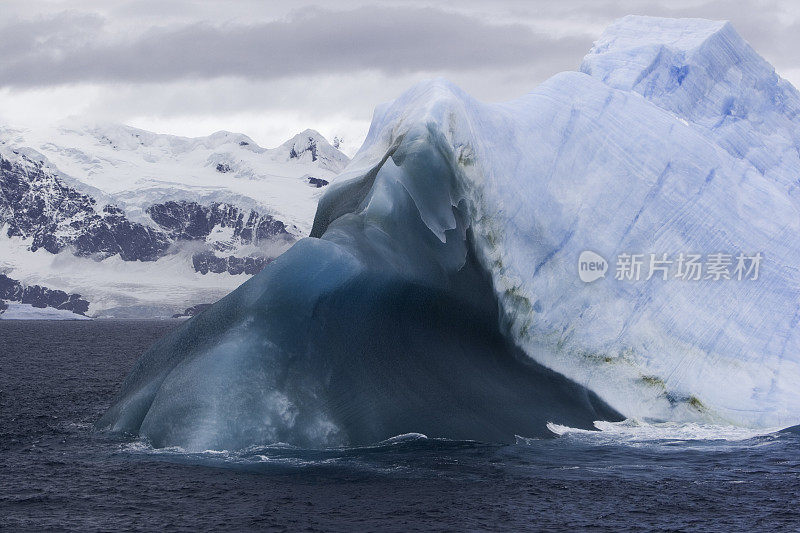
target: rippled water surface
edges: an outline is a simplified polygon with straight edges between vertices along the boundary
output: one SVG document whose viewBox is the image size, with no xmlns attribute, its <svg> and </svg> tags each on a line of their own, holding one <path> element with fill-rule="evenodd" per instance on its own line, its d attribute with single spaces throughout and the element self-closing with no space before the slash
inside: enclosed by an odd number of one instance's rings
<svg viewBox="0 0 800 533">
<path fill-rule="evenodd" d="M 517 445 L 502 446 L 428 439 L 420 435 L 404 435 L 372 446 L 338 450 L 311 451 L 278 446 L 252 448 L 234 453 L 214 452 L 187 454 L 177 449 L 155 450 L 135 439 L 121 440 L 92 432 L 92 424 L 108 405 L 135 359 L 154 340 L 177 325 L 177 321 L 0 322 L 0 529 L 12 531 L 71 530 L 303 530 L 336 531 L 373 530 L 573 530 L 580 528 L 614 531 L 633 529 L 713 530 L 800 529 L 800 436 L 793 431 L 759 432 L 720 427 L 653 425 L 632 422 L 601 424 L 598 432 L 575 431 L 552 424 L 555 439 L 536 440 L 520 438 Z"/>
</svg>

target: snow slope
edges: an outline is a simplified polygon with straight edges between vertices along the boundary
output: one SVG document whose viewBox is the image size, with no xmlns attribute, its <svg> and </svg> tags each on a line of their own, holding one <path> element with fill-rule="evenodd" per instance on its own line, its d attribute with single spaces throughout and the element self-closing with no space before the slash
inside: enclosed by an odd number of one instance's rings
<svg viewBox="0 0 800 533">
<path fill-rule="evenodd" d="M 443 437 L 513 442 L 514 436 L 546 436 L 548 423 L 591 429 L 594 419 L 634 418 L 761 427 L 788 426 L 800 423 L 800 239 L 800 208 L 796 194 L 800 123 L 798 94 L 725 23 L 628 17 L 610 27 L 584 61 L 581 72 L 559 73 L 522 98 L 502 104 L 480 103 L 444 79 L 421 83 L 376 112 L 365 144 L 320 200 L 311 234 L 226 298 L 154 346 L 141 358 L 99 426 L 141 434 L 158 446 L 177 445 L 192 449 L 231 448 L 272 441 L 314 446 L 369 442 L 412 431 Z M 613 259 L 627 253 L 763 254 L 758 279 L 728 280 L 674 278 L 615 279 Z M 580 254 L 590 249 L 612 263 L 609 275 L 592 283 L 583 283 L 576 272 Z M 521 370 L 514 349 L 491 344 L 497 335 L 512 342 L 533 365 Z"/>
</svg>

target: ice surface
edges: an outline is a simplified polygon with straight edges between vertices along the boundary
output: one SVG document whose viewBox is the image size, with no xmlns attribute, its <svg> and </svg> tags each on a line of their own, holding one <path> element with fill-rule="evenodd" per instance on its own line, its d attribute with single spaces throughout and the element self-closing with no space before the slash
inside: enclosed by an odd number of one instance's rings
<svg viewBox="0 0 800 533">
<path fill-rule="evenodd" d="M 796 197 L 800 97 L 725 23 L 628 17 L 611 26 L 585 60 L 581 71 L 558 74 L 521 99 L 502 104 L 479 103 L 445 80 L 425 81 L 376 111 L 369 134 L 357 156 L 321 197 L 310 239 L 305 239 L 215 307 L 190 322 L 144 355 L 100 425 L 148 437 L 157 445 L 222 447 L 274 441 L 321 445 L 384 438 L 403 432 L 494 440 L 548 433 L 546 422 L 585 429 L 588 418 L 616 418 L 587 389 L 627 417 L 675 422 L 758 427 L 787 426 L 800 422 L 800 306 L 798 302 L 800 209 Z M 611 276 L 587 285 L 576 274 L 577 257 L 588 249 L 611 261 L 621 253 L 762 253 L 760 278 L 740 281 L 616 280 Z M 519 369 L 520 355 L 559 374 L 547 374 L 541 366 Z"/>
<path fill-rule="evenodd" d="M 730 23 L 691 19 L 664 19 L 630 16 L 622 19 L 608 28 L 582 63 L 581 70 L 618 89 L 639 93 L 651 102 L 685 120 L 736 158 L 745 159 L 759 172 L 782 184 L 792 196 L 796 197 L 795 185 L 800 172 L 800 129 L 798 125 L 800 114 L 800 93 L 788 82 L 777 75 L 772 67 L 738 34 Z"/>
</svg>

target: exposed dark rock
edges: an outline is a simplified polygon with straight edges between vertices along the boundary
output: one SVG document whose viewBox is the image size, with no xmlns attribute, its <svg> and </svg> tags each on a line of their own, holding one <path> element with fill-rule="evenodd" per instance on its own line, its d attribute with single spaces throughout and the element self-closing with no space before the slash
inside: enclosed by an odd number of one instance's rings
<svg viewBox="0 0 800 533">
<path fill-rule="evenodd" d="M 128 220 L 120 208 L 110 205 L 104 206 L 99 214 L 96 209 L 96 201 L 91 197 L 63 184 L 59 178 L 47 172 L 40 163 L 23 157 L 22 163 L 16 163 L 0 158 L 0 223 L 8 224 L 7 235 L 32 238 L 31 251 L 42 248 L 52 253 L 57 253 L 66 247 L 73 247 L 75 255 L 84 256 L 96 255 L 107 257 L 118 254 L 125 260 L 153 261 L 162 255 L 171 243 L 164 233 Z"/>
<path fill-rule="evenodd" d="M 124 211 L 120 208 L 114 205 L 105 205 L 102 210 L 104 214 L 105 213 L 109 215 L 119 215 L 124 216 Z"/>
<path fill-rule="evenodd" d="M 305 147 L 299 152 L 293 146 L 291 149 L 289 154 L 290 158 L 299 158 L 302 153 L 309 151 L 312 157 L 312 161 L 317 161 L 317 143 L 314 138 L 309 136 L 308 141 Z"/>
<path fill-rule="evenodd" d="M 192 317 L 199 314 L 206 309 L 214 305 L 210 303 L 201 303 L 188 308 L 181 313 L 175 314 L 171 317 L 174 318 Z"/>
<path fill-rule="evenodd" d="M 44 308 L 51 307 L 70 311 L 79 314 L 85 314 L 89 307 L 89 302 L 81 298 L 80 294 L 69 294 L 60 290 L 54 290 L 38 285 L 23 286 L 19 281 L 10 278 L 5 275 L 0 274 L 0 299 L 28 304 L 38 308 Z"/>
<path fill-rule="evenodd" d="M 232 275 L 236 275 L 244 273 L 250 275 L 258 274 L 266 265 L 272 261 L 272 258 L 258 257 L 251 256 L 247 257 L 237 257 L 233 256 L 219 257 L 210 251 L 204 251 L 193 255 L 192 260 L 195 271 L 205 275 L 210 272 L 215 273 L 220 273 L 227 272 Z"/>
<path fill-rule="evenodd" d="M 253 210 L 246 212 L 233 205 L 215 202 L 207 206 L 194 202 L 180 201 L 171 201 L 161 204 L 154 204 L 148 208 L 147 212 L 156 224 L 165 230 L 173 239 L 184 240 L 204 240 L 216 226 L 234 228 L 233 238 L 244 244 L 256 244 L 264 240 L 275 240 L 275 238 L 292 238 L 284 223 L 266 214 L 261 214 Z"/>
<path fill-rule="evenodd" d="M 308 179 L 308 183 L 316 188 L 320 188 L 329 184 L 330 183 L 326 180 L 320 178 L 310 177 Z"/>
<path fill-rule="evenodd" d="M 223 173 L 227 173 L 231 171 L 231 167 L 227 164 L 219 163 L 216 166 L 216 170 L 219 172 Z"/>
<path fill-rule="evenodd" d="M 0 315 L 1 313 L 8 309 L 8 305 L 4 300 L 0 300 Z"/>
<path fill-rule="evenodd" d="M 16 280 L 11 279 L 4 275 L 0 275 L 0 298 L 12 301 L 21 301 L 23 292 L 22 284 Z"/>
</svg>

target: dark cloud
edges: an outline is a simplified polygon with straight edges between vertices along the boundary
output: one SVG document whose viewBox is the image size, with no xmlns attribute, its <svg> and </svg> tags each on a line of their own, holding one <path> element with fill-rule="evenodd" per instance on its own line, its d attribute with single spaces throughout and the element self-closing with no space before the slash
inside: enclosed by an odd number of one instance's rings
<svg viewBox="0 0 800 533">
<path fill-rule="evenodd" d="M 784 75 L 800 87 L 800 4 L 795 0 L 460 0 L 453 2 L 433 0 L 207 0 L 0 0 L 0 124 L 34 127 L 74 115 L 81 119 L 131 122 L 142 128 L 185 135 L 205 135 L 222 128 L 244 131 L 268 147 L 310 126 L 332 135 L 344 135 L 355 149 L 366 132 L 374 106 L 392 99 L 421 79 L 443 75 L 480 100 L 499 101 L 518 97 L 559 71 L 575 69 L 605 26 L 627 14 L 731 20 L 739 32 Z M 326 6 L 296 8 L 305 2 L 316 2 Z"/>
<path fill-rule="evenodd" d="M 262 80 L 311 75 L 377 71 L 384 74 L 416 72 L 455 72 L 488 69 L 525 69 L 555 71 L 566 65 L 574 68 L 591 45 L 592 38 L 587 35 L 555 37 L 534 31 L 530 26 L 520 23 L 491 23 L 472 16 L 429 7 L 405 8 L 386 6 L 343 11 L 308 8 L 295 12 L 283 20 L 248 25 L 195 23 L 152 28 L 129 36 L 114 36 L 98 17 L 63 13 L 32 21 L 13 21 L 0 29 L 0 87 L 30 87 L 82 82 L 161 82 L 188 79 L 204 79 L 231 76 Z"/>
<path fill-rule="evenodd" d="M 102 18 L 96 14 L 84 13 L 66 12 L 55 16 L 41 17 L 33 19 L 22 19 L 16 18 L 8 20 L 4 25 L 0 26 L 0 64 L 11 64 L 17 61 L 41 60 L 41 58 L 57 54 L 60 50 L 76 48 L 89 45 L 93 35 L 101 30 L 104 22 Z"/>
</svg>

